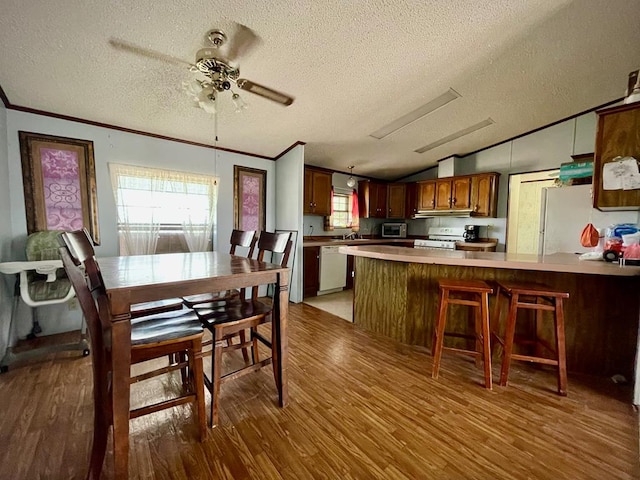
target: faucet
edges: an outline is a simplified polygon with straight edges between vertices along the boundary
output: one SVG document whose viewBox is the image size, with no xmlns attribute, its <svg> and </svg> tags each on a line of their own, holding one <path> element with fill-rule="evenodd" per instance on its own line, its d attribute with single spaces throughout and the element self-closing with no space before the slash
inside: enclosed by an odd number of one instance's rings
<svg viewBox="0 0 640 480">
<path fill-rule="evenodd" d="M 351 232 L 343 235 L 343 240 L 352 239 L 358 238 L 357 237 L 357 232 L 353 231 Z"/>
</svg>

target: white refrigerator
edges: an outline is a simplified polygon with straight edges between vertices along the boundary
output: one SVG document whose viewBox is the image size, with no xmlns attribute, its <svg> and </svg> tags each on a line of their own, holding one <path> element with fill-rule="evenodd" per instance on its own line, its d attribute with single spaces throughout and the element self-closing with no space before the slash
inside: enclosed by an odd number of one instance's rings
<svg viewBox="0 0 640 480">
<path fill-rule="evenodd" d="M 580 243 L 581 230 L 590 222 L 604 234 L 605 229 L 612 224 L 627 223 L 638 223 L 639 215 L 638 211 L 627 211 L 605 212 L 592 208 L 592 185 L 575 185 L 577 186 L 551 187 L 542 190 L 539 247 L 539 254 L 550 254 L 559 252 L 574 253 L 584 253 L 594 249 L 583 247 Z"/>
</svg>

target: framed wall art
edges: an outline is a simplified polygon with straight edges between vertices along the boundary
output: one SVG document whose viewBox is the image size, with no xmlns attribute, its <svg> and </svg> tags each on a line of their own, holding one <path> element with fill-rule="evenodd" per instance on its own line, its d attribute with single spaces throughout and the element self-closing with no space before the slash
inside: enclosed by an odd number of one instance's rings
<svg viewBox="0 0 640 480">
<path fill-rule="evenodd" d="M 261 231 L 265 229 L 266 206 L 266 171 L 252 168 L 243 167 L 234 165 L 234 228 L 241 230 L 252 230 Z"/>
<path fill-rule="evenodd" d="M 86 228 L 89 232 L 95 245 L 99 245 L 100 241 L 98 219 L 93 141 L 66 138 L 20 131 L 19 135 L 24 187 L 27 227 L 27 234 L 45 230 L 62 230 L 71 231 Z"/>
</svg>

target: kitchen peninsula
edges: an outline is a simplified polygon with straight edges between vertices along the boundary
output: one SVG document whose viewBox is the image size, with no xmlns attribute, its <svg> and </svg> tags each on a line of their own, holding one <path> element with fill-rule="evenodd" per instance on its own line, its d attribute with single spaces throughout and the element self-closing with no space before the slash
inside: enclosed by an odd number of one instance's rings
<svg viewBox="0 0 640 480">
<path fill-rule="evenodd" d="M 405 343 L 430 348 L 438 304 L 437 279 L 441 277 L 509 281 L 538 281 L 569 292 L 570 297 L 565 304 L 567 366 L 569 371 L 600 375 L 622 374 L 629 379 L 634 378 L 634 370 L 640 309 L 640 267 L 621 266 L 600 261 L 580 261 L 575 254 L 555 254 L 542 257 L 534 255 L 516 255 L 501 253 L 412 249 L 392 246 L 340 246 L 341 253 L 355 256 L 354 323 L 364 328 Z M 459 331 L 469 327 L 468 310 L 454 310 L 447 327 Z M 552 333 L 550 329 L 542 332 L 543 337 Z M 638 403 L 637 393 L 633 403 Z M 493 299 L 490 312 L 493 314 Z"/>
</svg>

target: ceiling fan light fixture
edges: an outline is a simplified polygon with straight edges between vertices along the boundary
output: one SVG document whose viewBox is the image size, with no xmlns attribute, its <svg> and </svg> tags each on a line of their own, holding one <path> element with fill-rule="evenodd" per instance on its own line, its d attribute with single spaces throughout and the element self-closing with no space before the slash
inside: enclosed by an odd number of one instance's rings
<svg viewBox="0 0 640 480">
<path fill-rule="evenodd" d="M 240 95 L 234 92 L 232 95 L 232 101 L 234 102 L 235 108 L 235 112 L 238 113 L 242 113 L 242 111 L 247 109 L 248 105 L 243 99 Z"/>
<path fill-rule="evenodd" d="M 203 89 L 202 83 L 196 79 L 188 81 L 183 81 L 182 84 L 183 91 L 189 96 L 193 98 L 198 98 Z"/>
<path fill-rule="evenodd" d="M 353 176 L 353 170 L 354 166 L 349 166 L 350 174 L 350 176 L 346 183 L 349 188 L 351 188 L 355 187 L 356 183 L 356 181 L 354 177 Z"/>
<path fill-rule="evenodd" d="M 198 104 L 206 113 L 213 114 L 217 113 L 216 104 L 216 97 L 215 93 L 212 88 L 204 88 L 198 97 Z"/>
</svg>

